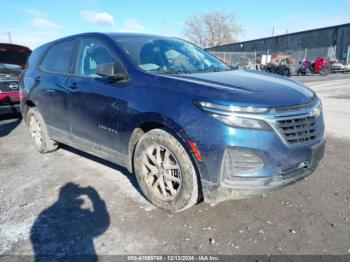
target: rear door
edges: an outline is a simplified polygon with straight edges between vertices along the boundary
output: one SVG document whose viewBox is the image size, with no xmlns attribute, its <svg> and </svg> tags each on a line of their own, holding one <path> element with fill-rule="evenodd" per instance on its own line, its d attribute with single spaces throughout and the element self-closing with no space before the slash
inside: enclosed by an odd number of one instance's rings
<svg viewBox="0 0 350 262">
<path fill-rule="evenodd" d="M 69 40 L 55 44 L 48 50 L 40 66 L 40 68 L 34 77 L 34 80 L 38 86 L 34 91 L 39 92 L 35 95 L 38 99 L 38 107 L 53 137 L 57 135 L 62 135 L 66 137 L 69 133 L 70 121 L 68 111 L 67 101 L 70 88 L 68 85 L 68 79 L 72 69 L 72 61 L 76 40 Z"/>
<path fill-rule="evenodd" d="M 126 127 L 131 120 L 129 116 L 128 103 L 128 99 L 130 92 L 130 82 L 125 80 L 117 82 L 113 82 L 97 75 L 96 70 L 97 65 L 107 63 L 120 63 L 119 58 L 109 45 L 103 41 L 97 38 L 82 38 L 77 52 L 74 70 L 75 76 L 70 77 L 69 86 L 73 87 L 69 95 L 69 108 L 71 123 L 71 132 L 72 138 L 101 151 L 106 151 L 110 150 L 124 153 L 127 149 L 125 135 Z"/>
</svg>

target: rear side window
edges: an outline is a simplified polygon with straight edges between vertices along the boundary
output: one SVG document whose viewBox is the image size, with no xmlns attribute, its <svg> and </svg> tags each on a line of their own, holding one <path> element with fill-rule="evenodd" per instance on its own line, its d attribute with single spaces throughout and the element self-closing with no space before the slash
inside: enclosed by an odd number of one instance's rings
<svg viewBox="0 0 350 262">
<path fill-rule="evenodd" d="M 46 51 L 47 50 L 47 46 L 43 46 L 39 47 L 32 52 L 29 57 L 28 60 L 26 67 L 36 67 L 40 62 L 43 55 Z"/>
<path fill-rule="evenodd" d="M 41 65 L 41 68 L 46 71 L 56 73 L 68 74 L 70 70 L 69 71 L 72 55 L 73 55 L 74 47 L 75 40 L 59 43 L 55 45 L 49 50 L 44 59 Z"/>
</svg>

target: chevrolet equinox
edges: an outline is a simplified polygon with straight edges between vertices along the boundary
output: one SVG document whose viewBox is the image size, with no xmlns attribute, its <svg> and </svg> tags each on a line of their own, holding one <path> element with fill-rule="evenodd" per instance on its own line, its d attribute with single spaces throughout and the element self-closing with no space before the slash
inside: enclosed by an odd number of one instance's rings
<svg viewBox="0 0 350 262">
<path fill-rule="evenodd" d="M 315 170 L 324 153 L 324 125 L 321 101 L 314 92 L 298 82 L 279 76 L 250 70 L 234 70 L 216 58 L 197 47 L 183 40 L 150 35 L 119 33 L 104 34 L 100 33 L 88 33 L 68 37 L 48 43 L 38 48 L 31 54 L 26 68 L 20 79 L 20 91 L 21 111 L 26 122 L 29 134 L 37 151 L 44 153 L 55 151 L 60 143 L 69 145 L 125 167 L 134 174 L 145 197 L 156 206 L 172 211 L 179 211 L 190 207 L 201 200 L 213 205 L 224 200 L 243 198 L 272 191 L 291 184 L 308 176 Z"/>
</svg>

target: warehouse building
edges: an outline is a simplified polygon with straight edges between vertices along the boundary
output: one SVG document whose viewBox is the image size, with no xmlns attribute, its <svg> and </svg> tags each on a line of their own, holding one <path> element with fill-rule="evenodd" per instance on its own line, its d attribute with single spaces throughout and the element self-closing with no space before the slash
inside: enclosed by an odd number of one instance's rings
<svg viewBox="0 0 350 262">
<path fill-rule="evenodd" d="M 317 29 L 310 30 L 254 40 L 246 41 L 209 48 L 206 50 L 224 59 L 237 60 L 237 58 L 247 58 L 252 60 L 258 54 L 270 54 L 272 57 L 278 54 L 292 55 L 299 61 L 305 58 L 312 60 L 322 56 L 336 58 L 344 63 L 350 63 L 350 23 L 340 25 Z"/>
</svg>

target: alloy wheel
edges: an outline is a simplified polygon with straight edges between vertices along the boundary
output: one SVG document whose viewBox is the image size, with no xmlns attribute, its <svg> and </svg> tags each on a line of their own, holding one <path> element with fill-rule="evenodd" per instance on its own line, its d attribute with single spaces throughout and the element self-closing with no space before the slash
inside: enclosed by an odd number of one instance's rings
<svg viewBox="0 0 350 262">
<path fill-rule="evenodd" d="M 31 116 L 33 117 L 30 117 L 29 125 L 29 129 L 30 135 L 34 143 L 37 147 L 40 147 L 42 145 L 43 139 L 42 134 L 42 130 L 40 124 L 38 120 L 35 116 Z"/>
<path fill-rule="evenodd" d="M 144 154 L 143 161 L 143 173 L 146 183 L 148 187 L 158 199 L 165 201 L 170 201 L 176 198 L 181 189 L 182 185 L 182 176 L 180 167 L 178 163 L 179 163 L 174 154 L 167 148 L 161 145 L 157 144 L 156 145 L 152 145 L 147 148 Z"/>
</svg>

